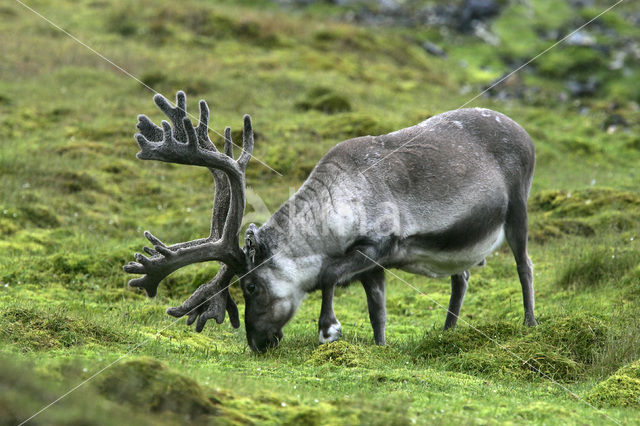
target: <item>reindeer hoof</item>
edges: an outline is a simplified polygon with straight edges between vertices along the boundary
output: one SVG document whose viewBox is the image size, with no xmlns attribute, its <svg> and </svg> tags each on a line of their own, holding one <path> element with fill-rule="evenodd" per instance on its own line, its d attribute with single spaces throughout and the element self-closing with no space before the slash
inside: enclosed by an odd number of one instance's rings
<svg viewBox="0 0 640 426">
<path fill-rule="evenodd" d="M 337 322 L 332 324 L 327 328 L 323 330 L 322 328 L 319 332 L 319 340 L 320 344 L 329 343 L 338 340 L 342 336 L 341 327 L 341 323 Z"/>
</svg>

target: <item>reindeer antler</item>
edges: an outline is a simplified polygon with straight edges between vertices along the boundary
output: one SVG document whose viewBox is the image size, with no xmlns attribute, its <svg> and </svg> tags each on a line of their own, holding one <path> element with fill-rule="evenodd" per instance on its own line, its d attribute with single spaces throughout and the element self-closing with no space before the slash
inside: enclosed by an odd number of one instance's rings
<svg viewBox="0 0 640 426">
<path fill-rule="evenodd" d="M 168 246 L 146 230 L 144 234 L 154 248 L 143 247 L 150 258 L 136 252 L 136 261 L 123 266 L 126 272 L 144 274 L 144 276 L 130 281 L 129 286 L 144 288 L 150 297 L 155 296 L 160 281 L 179 268 L 194 263 L 216 260 L 224 263 L 215 279 L 203 285 L 179 308 L 171 308 L 167 312 L 178 317 L 190 312 L 189 325 L 200 315 L 197 328 L 201 329 L 208 318 L 215 318 L 220 323 L 224 318 L 224 306 L 226 306 L 233 324 L 239 324 L 237 308 L 227 289 L 230 280 L 245 269 L 244 255 L 238 244 L 238 235 L 244 210 L 245 196 L 245 169 L 251 157 L 254 142 L 250 117 L 245 114 L 243 133 L 243 151 L 237 162 L 233 158 L 232 144 L 229 127 L 225 131 L 225 153 L 220 153 L 208 137 L 209 108 L 204 100 L 200 101 L 200 121 L 196 128 L 186 116 L 186 95 L 180 91 L 176 97 L 176 108 L 172 106 L 162 95 L 155 95 L 154 101 L 173 123 L 173 128 L 164 120 L 161 129 L 143 115 L 139 116 L 138 128 L 141 132 L 135 136 L 141 150 L 136 156 L 140 159 L 151 159 L 168 162 L 207 167 L 213 175 L 216 188 L 210 237 Z"/>
<path fill-rule="evenodd" d="M 166 313 L 177 318 L 188 315 L 186 324 L 190 325 L 198 320 L 195 328 L 196 332 L 201 332 L 208 320 L 214 318 L 219 325 L 224 321 L 225 309 L 228 313 L 230 322 L 234 328 L 238 328 L 240 324 L 239 315 L 236 303 L 230 294 L 228 287 L 235 274 L 226 265 L 222 264 L 218 274 L 210 281 L 198 287 L 191 296 L 178 307 L 168 308 Z M 214 177 L 215 189 L 215 194 L 211 228 L 211 238 L 218 239 L 222 233 L 230 201 L 230 190 L 228 181 L 224 173 L 215 169 L 210 169 Z M 233 158 L 233 142 L 231 136 L 231 130 L 228 126 L 225 130 L 225 141 L 224 150 L 226 155 Z"/>
</svg>

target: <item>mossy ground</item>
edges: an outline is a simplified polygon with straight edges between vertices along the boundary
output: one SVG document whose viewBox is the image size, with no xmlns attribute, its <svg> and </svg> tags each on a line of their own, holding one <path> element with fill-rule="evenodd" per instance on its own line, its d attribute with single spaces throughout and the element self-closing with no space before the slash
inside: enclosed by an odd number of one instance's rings
<svg viewBox="0 0 640 426">
<path fill-rule="evenodd" d="M 587 398 L 588 401 L 599 406 L 640 407 L 640 361 L 637 361 L 627 366 L 623 367 L 605 380 L 599 383 L 588 393 Z"/>
<path fill-rule="evenodd" d="M 515 88 L 505 87 L 504 96 L 481 97 L 470 105 L 499 109 L 523 125 L 535 140 L 538 161 L 530 200 L 531 234 L 539 326 L 533 330 L 522 326 L 521 294 L 514 263 L 506 245 L 489 258 L 485 267 L 473 271 L 458 330 L 442 333 L 445 312 L 428 298 L 446 306 L 450 283 L 399 273 L 400 277 L 430 296 L 426 298 L 389 274 L 387 347 L 374 346 L 364 293 L 357 285 L 337 290 L 336 311 L 345 335 L 340 343 L 317 345 L 318 294 L 310 295 L 288 327 L 280 348 L 259 356 L 248 351 L 243 330 L 209 324 L 201 335 L 164 314 L 166 306 L 177 306 L 194 288 L 215 274 L 216 265 L 196 265 L 167 278 L 153 301 L 128 288 L 121 268 L 145 242 L 141 231 L 149 229 L 170 243 L 206 235 L 213 192 L 209 174 L 199 169 L 135 160 L 135 116 L 142 112 L 160 121 L 149 91 L 20 6 L 10 2 L 0 7 L 0 275 L 0 423 L 16 424 L 112 362 L 124 358 L 36 418 L 41 424 L 286 423 L 293 424 L 524 423 L 567 424 L 602 423 L 609 416 L 629 425 L 638 422 L 636 361 L 640 358 L 640 193 L 640 121 L 637 117 L 640 66 L 630 55 L 623 70 L 609 67 L 615 51 L 640 35 L 631 20 L 640 13 L 636 3 L 627 2 L 598 22 L 592 34 L 603 48 L 595 59 L 591 48 L 561 46 L 520 73 Z M 214 129 L 220 132 L 226 124 L 240 130 L 242 114 L 251 112 L 257 134 L 255 155 L 284 176 L 252 161 L 248 172 L 249 198 L 247 216 L 257 223 L 265 219 L 260 198 L 271 211 L 287 198 L 329 148 L 344 138 L 392 131 L 463 104 L 496 78 L 554 42 L 547 34 L 576 27 L 609 5 L 599 1 L 580 11 L 554 1 L 503 2 L 503 11 L 489 25 L 501 44 L 492 47 L 474 36 L 430 28 L 361 28 L 337 19 L 344 9 L 328 5 L 286 10 L 268 1 L 125 2 L 87 1 L 34 2 L 32 6 L 167 97 L 180 88 L 186 90 L 192 112 L 199 97 L 210 101 Z M 601 81 L 595 96 L 565 100 L 561 95 L 568 79 L 593 77 Z M 432 57 L 419 46 L 428 39 L 447 50 L 447 58 Z M 568 390 L 601 408 L 600 412 L 571 395 Z"/>
</svg>

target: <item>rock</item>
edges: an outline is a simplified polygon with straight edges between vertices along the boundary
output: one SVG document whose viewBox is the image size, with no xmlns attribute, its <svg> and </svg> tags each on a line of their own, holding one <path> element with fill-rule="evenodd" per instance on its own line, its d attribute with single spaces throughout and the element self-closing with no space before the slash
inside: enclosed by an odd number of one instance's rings
<svg viewBox="0 0 640 426">
<path fill-rule="evenodd" d="M 587 97 L 595 95 L 600 85 L 600 83 L 598 79 L 594 77 L 589 77 L 586 81 L 568 80 L 566 84 L 566 87 L 571 97 Z"/>
<path fill-rule="evenodd" d="M 603 123 L 603 129 L 609 133 L 613 133 L 619 128 L 628 126 L 628 122 L 624 118 L 624 117 L 617 113 L 613 113 L 608 116 Z"/>
<path fill-rule="evenodd" d="M 595 46 L 596 42 L 595 38 L 586 31 L 581 30 L 574 33 L 569 36 L 564 42 L 568 45 L 579 46 Z"/>
<path fill-rule="evenodd" d="M 491 88 L 486 92 L 487 96 L 494 98 L 503 100 L 512 99 L 522 99 L 524 96 L 527 89 L 519 73 L 511 74 L 507 73 L 493 81 L 483 89 Z"/>
<path fill-rule="evenodd" d="M 463 32 L 472 32 L 476 24 L 495 16 L 500 12 L 501 1 L 495 0 L 468 0 L 452 2 L 424 2 L 401 0 L 324 0 L 325 3 L 330 3 L 347 8 L 342 17 L 349 21 L 353 21 L 370 25 L 385 25 L 414 27 L 433 26 L 453 29 Z M 315 3 L 319 4 L 320 0 L 271 0 L 284 5 L 302 7 L 307 7 Z"/>
<path fill-rule="evenodd" d="M 573 8 L 579 9 L 587 7 L 591 7 L 594 6 L 594 0 L 569 0 L 569 2 Z"/>
<path fill-rule="evenodd" d="M 472 24 L 473 28 L 473 32 L 475 36 L 479 38 L 486 43 L 493 46 L 496 46 L 500 44 L 500 40 L 498 36 L 491 32 L 487 24 L 482 22 L 474 21 Z"/>
<path fill-rule="evenodd" d="M 459 16 L 460 20 L 458 24 L 458 30 L 462 32 L 468 32 L 473 29 L 472 21 L 482 21 L 486 19 L 497 15 L 500 10 L 499 4 L 493 0 L 465 0 L 465 1 L 459 10 Z"/>
<path fill-rule="evenodd" d="M 424 41 L 421 46 L 428 53 L 434 56 L 445 58 L 447 57 L 447 53 L 439 46 L 435 44 L 428 41 Z"/>
<path fill-rule="evenodd" d="M 626 52 L 622 50 L 618 50 L 613 53 L 613 57 L 610 63 L 609 64 L 609 69 L 612 70 L 619 70 L 623 68 L 625 64 L 625 62 L 627 58 L 627 52 Z"/>
</svg>

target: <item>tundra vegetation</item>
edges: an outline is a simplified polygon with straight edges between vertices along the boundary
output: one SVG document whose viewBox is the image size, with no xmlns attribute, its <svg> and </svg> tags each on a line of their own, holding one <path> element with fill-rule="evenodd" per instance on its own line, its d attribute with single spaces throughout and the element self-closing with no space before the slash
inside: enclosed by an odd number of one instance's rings
<svg viewBox="0 0 640 426">
<path fill-rule="evenodd" d="M 135 160 L 135 115 L 145 111 L 156 123 L 164 117 L 149 104 L 151 92 L 16 3 L 6 2 L 0 7 L 0 337 L 0 424 L 16 424 L 114 360 L 125 358 L 34 419 L 34 423 L 166 424 L 187 423 L 394 424 L 527 422 L 553 424 L 604 423 L 613 419 L 635 425 L 640 417 L 640 191 L 640 121 L 639 5 L 628 0 L 571 39 L 470 104 L 501 111 L 525 127 L 536 144 L 537 161 L 530 201 L 530 255 L 534 264 L 538 327 L 522 326 L 521 291 L 512 255 L 506 244 L 488 259 L 485 267 L 472 270 L 461 319 L 456 330 L 442 332 L 444 313 L 432 300 L 447 305 L 450 281 L 405 274 L 387 275 L 387 346 L 373 344 L 364 291 L 359 285 L 336 289 L 335 309 L 343 330 L 342 340 L 321 346 L 316 340 L 320 293 L 311 294 L 285 329 L 284 343 L 260 356 L 249 351 L 243 329 L 209 323 L 200 334 L 164 313 L 217 273 L 217 263 L 195 265 L 170 275 L 153 300 L 126 285 L 129 278 L 120 268 L 143 243 L 141 224 L 173 243 L 207 234 L 212 188 L 209 175 L 200 169 Z M 464 30 L 444 20 L 426 25 L 371 20 L 380 10 L 363 2 L 319 3 L 308 6 L 243 0 L 167 2 L 65 1 L 31 3 L 33 7 L 167 97 L 183 88 L 190 96 L 192 112 L 197 98 L 206 98 L 212 109 L 213 129 L 232 124 L 234 140 L 241 140 L 242 114 L 251 113 L 256 136 L 255 156 L 282 173 L 282 177 L 254 161 L 247 171 L 249 221 L 265 221 L 256 193 L 272 212 L 297 188 L 324 153 L 342 139 L 407 127 L 438 113 L 457 108 L 497 79 L 604 9 L 611 2 L 497 1 L 499 11 Z M 436 13 L 445 2 L 401 2 L 408 8 L 424 4 Z M 230 287 L 242 316 L 244 308 L 238 286 Z M 419 288 L 428 298 L 401 281 Z"/>
</svg>

